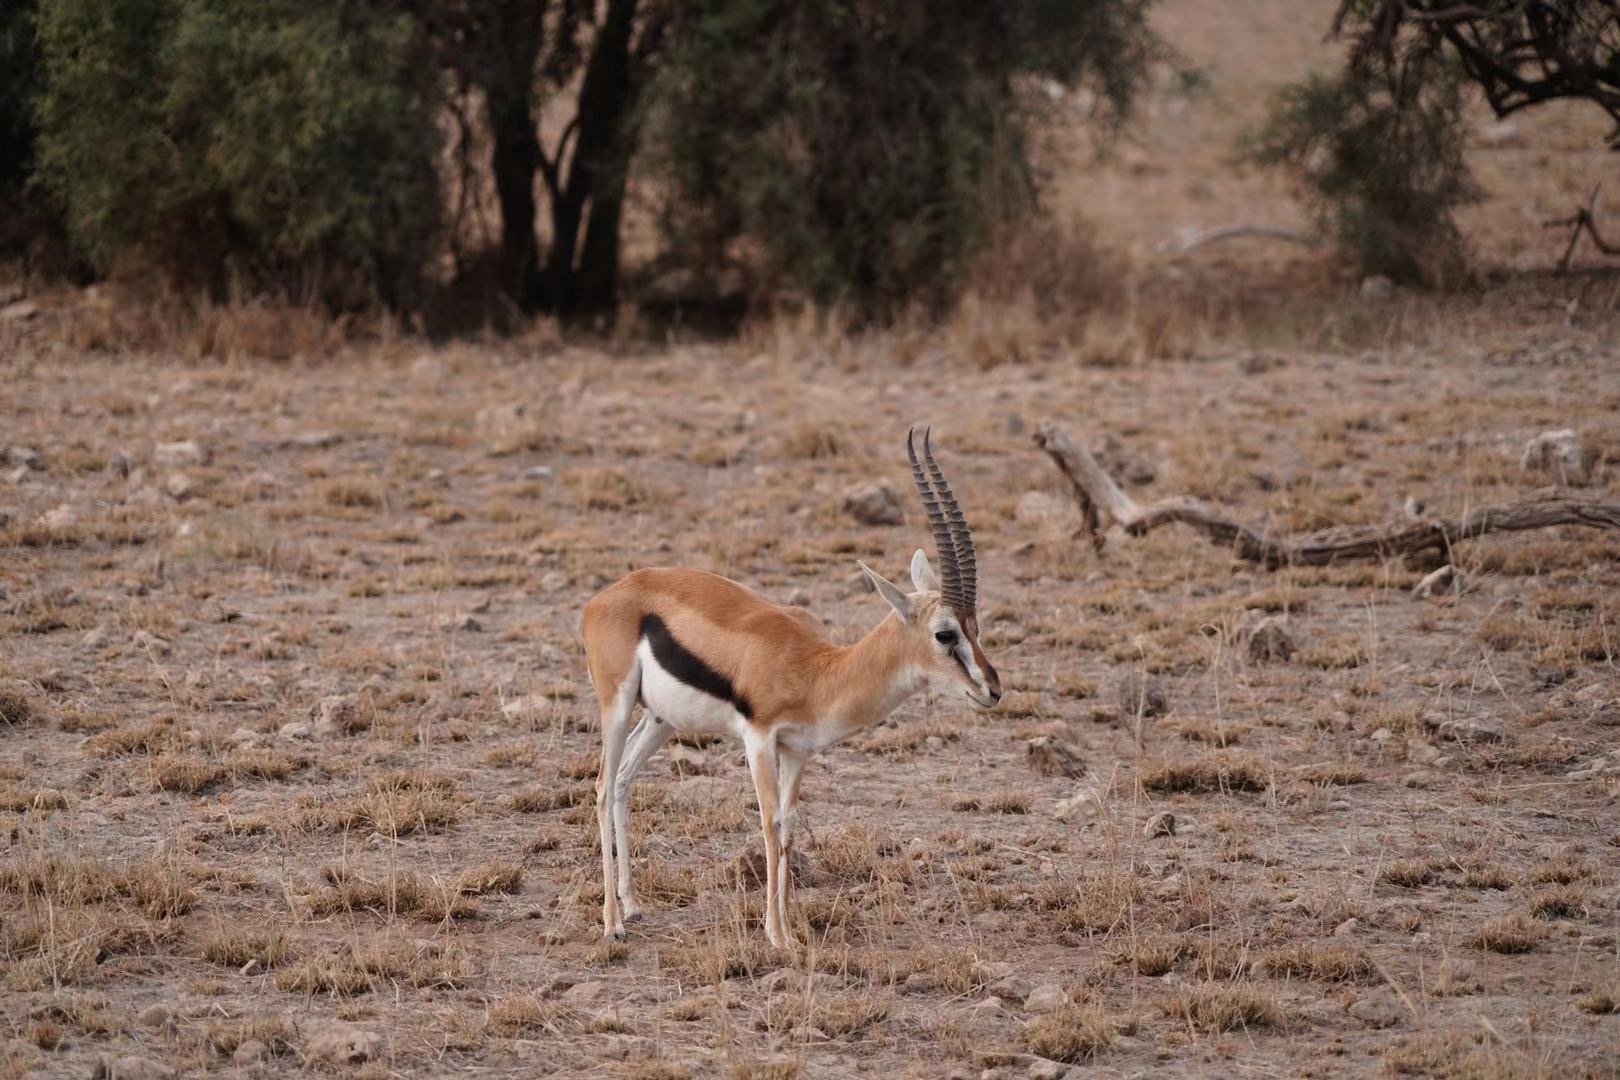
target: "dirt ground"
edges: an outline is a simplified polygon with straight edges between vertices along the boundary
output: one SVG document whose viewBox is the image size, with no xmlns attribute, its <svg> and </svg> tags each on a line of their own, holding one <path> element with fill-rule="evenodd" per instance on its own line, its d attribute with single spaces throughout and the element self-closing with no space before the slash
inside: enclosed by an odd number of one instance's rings
<svg viewBox="0 0 1620 1080">
<path fill-rule="evenodd" d="M 989 368 L 963 325 L 849 339 L 791 320 L 722 343 L 666 345 L 528 337 L 430 347 L 404 338 L 287 362 L 198 362 L 175 348 L 107 347 L 96 298 L 57 297 L 0 327 L 0 447 L 0 496 L 0 1075 L 87 1076 L 106 1058 L 117 1075 L 220 1074 L 1046 1077 L 1096 1075 L 1610 1077 L 1620 1074 L 1620 535 L 1571 528 L 1483 539 L 1456 550 L 1462 592 L 1413 597 L 1426 568 L 1398 562 L 1264 572 L 1178 528 L 1089 550 L 1063 482 L 1030 436 L 1047 419 L 1094 445 L 1142 498 L 1187 492 L 1280 533 L 1399 518 L 1412 498 L 1436 515 L 1567 486 L 1586 499 L 1620 498 L 1620 368 L 1614 279 L 1538 277 L 1562 249 L 1526 210 L 1590 188 L 1591 160 L 1558 149 L 1587 118 L 1569 117 L 1479 154 L 1495 193 L 1476 213 L 1485 262 L 1526 273 L 1458 298 L 1364 295 L 1315 253 L 1212 250 L 1160 279 L 1220 283 L 1255 261 L 1310 283 L 1259 336 L 1197 322 L 1169 357 L 1099 340 Z M 984 645 L 1010 693 L 987 715 L 921 699 L 814 763 L 804 783 L 797 956 L 766 947 L 752 858 L 758 820 L 738 747 L 672 746 L 638 783 L 632 818 L 636 880 L 648 912 L 623 945 L 602 943 L 594 806 L 595 712 L 576 631 L 588 596 L 634 566 L 691 564 L 726 574 L 822 615 L 834 640 L 853 641 L 885 611 L 859 579 L 857 557 L 895 578 L 928 535 L 909 483 L 902 442 L 908 425 L 929 422 L 979 542 Z M 1273 180 L 1243 173 L 1218 151 L 1272 83 L 1220 59 L 1214 2 L 1166 3 L 1168 31 L 1212 71 L 1199 97 L 1159 91 L 1137 142 L 1091 169 L 1103 238 L 1143 267 L 1170 226 L 1297 220 Z M 1282 47 L 1277 20 L 1320 61 L 1319 13 L 1256 0 L 1245 41 Z M 1587 453 L 1573 474 L 1521 465 L 1526 439 L 1571 427 Z M 846 490 L 870 480 L 894 490 L 905 524 L 862 526 L 843 507 Z M 1057 775 L 1029 748 L 1045 737 L 1073 750 L 1081 775 Z M 1520 184 L 1511 155 L 1551 157 L 1561 170 Z"/>
</svg>

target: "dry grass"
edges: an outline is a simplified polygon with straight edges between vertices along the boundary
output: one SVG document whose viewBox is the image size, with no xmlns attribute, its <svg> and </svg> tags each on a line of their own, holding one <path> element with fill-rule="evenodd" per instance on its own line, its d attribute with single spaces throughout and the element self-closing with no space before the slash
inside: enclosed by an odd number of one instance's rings
<svg viewBox="0 0 1620 1080">
<path fill-rule="evenodd" d="M 1095 1005 L 1066 1005 L 1034 1019 L 1024 1030 L 1025 1043 L 1030 1051 L 1042 1057 L 1062 1062 L 1077 1063 L 1096 1057 L 1115 1043 L 1118 1034 L 1116 1023 L 1105 1011 Z"/>
<path fill-rule="evenodd" d="M 389 775 L 370 780 L 362 794 L 334 799 L 304 801 L 294 818 L 302 827 L 327 831 L 374 830 L 386 836 L 399 836 L 419 832 L 434 832 L 449 828 L 457 819 L 461 805 L 453 794 L 453 784 L 448 780 L 418 773 Z"/>
<path fill-rule="evenodd" d="M 886 1019 L 890 1011 L 888 1003 L 865 994 L 840 994 L 824 997 L 791 996 L 773 1006 L 767 1014 L 766 1023 L 771 1030 L 786 1031 L 814 1028 L 834 1039 L 859 1034 Z"/>
<path fill-rule="evenodd" d="M 1534 949 L 1546 936 L 1546 928 L 1522 913 L 1509 913 L 1486 921 L 1470 939 L 1470 944 L 1478 948 L 1509 955 L 1526 953 Z"/>
<path fill-rule="evenodd" d="M 1183 989 L 1163 1006 L 1166 1015 L 1183 1021 L 1199 1031 L 1214 1032 L 1261 1028 L 1279 1029 L 1285 1025 L 1285 1013 L 1276 999 L 1257 986 L 1239 983 L 1226 985 L 1205 983 Z"/>
<path fill-rule="evenodd" d="M 1213 793 L 1246 792 L 1264 792 L 1271 786 L 1271 770 L 1257 757 L 1233 753 L 1211 753 L 1188 761 L 1151 761 L 1145 764 L 1140 775 L 1140 782 L 1145 790 L 1165 793 L 1180 792 Z"/>
<path fill-rule="evenodd" d="M 1275 978 L 1301 978 L 1325 982 L 1346 982 L 1367 983 L 1379 981 L 1378 971 L 1365 952 L 1358 948 L 1340 945 L 1322 945 L 1302 942 L 1293 944 L 1267 954 L 1263 962 L 1264 972 Z"/>
</svg>

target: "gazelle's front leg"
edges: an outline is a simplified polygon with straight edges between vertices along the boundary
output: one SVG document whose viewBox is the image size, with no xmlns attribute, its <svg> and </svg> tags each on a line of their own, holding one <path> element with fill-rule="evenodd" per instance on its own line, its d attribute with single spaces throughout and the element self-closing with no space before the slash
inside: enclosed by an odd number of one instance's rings
<svg viewBox="0 0 1620 1080">
<path fill-rule="evenodd" d="M 788 940 L 781 918 L 779 860 L 777 818 L 780 802 L 775 734 L 756 735 L 751 732 L 745 739 L 746 750 L 760 811 L 765 853 L 766 874 L 765 891 L 765 921 L 767 937 L 772 945 L 779 948 L 787 948 Z"/>
<path fill-rule="evenodd" d="M 790 902 L 794 885 L 791 866 L 791 859 L 798 813 L 799 789 L 806 760 L 803 755 L 778 747 L 778 776 L 779 798 L 776 826 L 779 839 L 778 873 L 779 921 L 785 931 L 792 925 L 790 914 Z"/>
</svg>

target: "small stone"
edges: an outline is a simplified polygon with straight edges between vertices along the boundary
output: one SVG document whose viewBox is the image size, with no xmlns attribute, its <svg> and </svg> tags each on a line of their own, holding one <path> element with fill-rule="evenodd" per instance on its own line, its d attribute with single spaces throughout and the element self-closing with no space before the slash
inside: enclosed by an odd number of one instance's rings
<svg viewBox="0 0 1620 1080">
<path fill-rule="evenodd" d="M 294 448 L 315 449 L 323 449 L 332 447 L 342 441 L 342 437 L 338 432 L 323 430 L 303 433 L 293 436 L 287 440 L 287 445 Z"/>
<path fill-rule="evenodd" d="M 811 595 L 808 590 L 802 587 L 796 587 L 787 594 L 785 601 L 788 605 L 801 607 L 806 606 L 811 602 Z"/>
<path fill-rule="evenodd" d="M 1290 660 L 1296 650 L 1296 644 L 1288 628 L 1286 617 L 1273 615 L 1261 618 L 1252 625 L 1243 636 L 1246 640 L 1246 649 L 1251 662 L 1260 663 Z"/>
<path fill-rule="evenodd" d="M 305 1056 L 314 1061 L 332 1064 L 360 1064 L 375 1057 L 382 1044 L 382 1035 L 343 1021 L 329 1020 L 311 1028 L 305 1044 Z"/>
<path fill-rule="evenodd" d="M 1024 1010 L 1034 1014 L 1045 1014 L 1056 1010 L 1069 1003 L 1069 997 L 1065 988 L 1057 983 L 1045 983 L 1033 989 L 1024 1001 Z"/>
<path fill-rule="evenodd" d="M 536 481 L 551 480 L 555 474 L 552 466 L 542 465 L 537 465 L 524 469 L 520 477 L 525 480 Z"/>
<path fill-rule="evenodd" d="M 160 1029 L 171 1023 L 173 1015 L 169 1008 L 161 1004 L 155 1004 L 143 1010 L 138 1016 L 138 1023 L 145 1028 Z"/>
<path fill-rule="evenodd" d="M 1053 811 L 1055 817 L 1063 821 L 1069 821 L 1079 818 L 1095 816 L 1103 809 L 1099 792 L 1093 787 L 1083 786 L 1072 795 L 1058 802 Z"/>
<path fill-rule="evenodd" d="M 38 518 L 40 524 L 45 528 L 56 531 L 71 529 L 78 523 L 78 514 L 70 505 L 62 504 L 47 511 Z"/>
<path fill-rule="evenodd" d="M 1374 730 L 1368 737 L 1373 743 L 1381 745 L 1389 741 L 1393 737 L 1393 733 L 1389 728 L 1381 727 Z"/>
<path fill-rule="evenodd" d="M 1162 811 L 1150 817 L 1144 826 L 1143 833 L 1144 837 L 1151 839 L 1163 836 L 1173 836 L 1176 831 L 1176 820 L 1173 814 L 1167 811 Z"/>
<path fill-rule="evenodd" d="M 169 642 L 144 630 L 139 630 L 132 636 L 131 643 L 136 650 L 154 655 L 167 656 L 173 648 Z"/>
<path fill-rule="evenodd" d="M 440 622 L 440 629 L 449 632 L 481 632 L 483 628 L 482 624 L 476 617 L 469 613 L 458 613 Z"/>
<path fill-rule="evenodd" d="M 0 463 L 19 466 L 28 470 L 41 471 L 45 468 L 45 461 L 38 451 L 31 447 L 19 445 L 14 445 L 7 447 L 0 447 Z"/>
<path fill-rule="evenodd" d="M 1032 988 L 1028 980 L 1019 974 L 1009 974 L 996 980 L 988 986 L 989 992 L 998 998 L 1020 1004 L 1031 994 Z"/>
<path fill-rule="evenodd" d="M 1383 1028 L 1393 1026 L 1401 1021 L 1403 1014 L 1398 1002 L 1392 995 L 1385 993 L 1371 993 L 1361 997 L 1351 1005 L 1348 1010 L 1351 1016 L 1374 1027 Z"/>
<path fill-rule="evenodd" d="M 302 722 L 290 722 L 278 728 L 278 735 L 282 738 L 290 740 L 305 741 L 313 738 L 313 730 L 310 724 Z"/>
<path fill-rule="evenodd" d="M 1167 699 L 1160 681 L 1155 677 L 1132 671 L 1123 676 L 1116 685 L 1116 699 L 1128 715 L 1147 717 L 1161 716 L 1168 711 Z"/>
<path fill-rule="evenodd" d="M 573 985 L 562 994 L 563 999 L 576 1006 L 588 1006 L 608 997 L 612 992 L 612 985 L 603 981 L 588 981 Z"/>
<path fill-rule="evenodd" d="M 1026 1073 L 1028 1080 L 1061 1080 L 1068 1073 L 1068 1067 L 1056 1061 L 1048 1059 L 1041 1059 L 1031 1063 Z"/>
<path fill-rule="evenodd" d="M 1407 745 L 1407 760 L 1418 765 L 1431 765 L 1441 757 L 1441 751 L 1427 740 L 1419 739 L 1409 739 Z"/>
<path fill-rule="evenodd" d="M 111 637 L 111 628 L 103 624 L 95 627 L 85 633 L 81 639 L 81 644 L 88 648 L 99 648 L 107 644 Z"/>
<path fill-rule="evenodd" d="M 261 1040 L 250 1039 L 238 1045 L 232 1056 L 232 1063 L 240 1066 L 244 1066 L 268 1059 L 272 1055 L 269 1046 Z"/>
<path fill-rule="evenodd" d="M 903 993 L 928 993 L 937 989 L 940 984 L 938 977 L 931 973 L 925 972 L 917 972 L 908 976 L 903 983 L 901 988 Z"/>
<path fill-rule="evenodd" d="M 1069 746 L 1050 736 L 1038 736 L 1027 743 L 1027 760 L 1035 772 L 1041 775 L 1076 778 L 1086 775 L 1086 765 Z"/>
<path fill-rule="evenodd" d="M 208 452 L 195 439 L 175 442 L 156 444 L 153 453 L 153 461 L 160 466 L 173 467 L 190 465 L 197 466 L 206 464 L 209 458 Z"/>
<path fill-rule="evenodd" d="M 1131 450 L 1113 433 L 1105 433 L 1090 445 L 1089 450 L 1097 461 L 1112 478 L 1129 486 L 1141 486 L 1153 483 L 1157 476 L 1157 466 L 1153 461 Z"/>
<path fill-rule="evenodd" d="M 1378 274 L 1366 276 L 1362 281 L 1359 292 L 1363 300 L 1376 302 L 1388 300 L 1394 295 L 1395 289 L 1394 282 L 1386 276 Z"/>
<path fill-rule="evenodd" d="M 672 771 L 677 775 L 705 775 L 708 771 L 708 763 L 705 753 L 678 742 L 672 742 L 665 751 L 665 756 L 671 766 Z"/>
<path fill-rule="evenodd" d="M 1441 721 L 1434 729 L 1436 736 L 1443 740 L 1467 744 L 1483 744 L 1500 743 L 1506 740 L 1505 732 L 1499 723 L 1465 718 Z"/>
<path fill-rule="evenodd" d="M 352 695 L 330 695 L 320 699 L 311 711 L 312 731 L 317 736 L 324 737 L 351 733 L 363 726 L 357 699 Z"/>
<path fill-rule="evenodd" d="M 904 520 L 902 508 L 893 490 L 883 483 L 867 481 L 856 485 L 846 490 L 843 496 L 842 505 L 843 510 L 861 524 L 871 526 L 889 526 L 902 524 Z"/>
<path fill-rule="evenodd" d="M 176 500 L 182 501 L 195 494 L 197 486 L 195 480 L 184 472 L 171 472 L 165 479 L 164 486 L 166 492 Z"/>
<path fill-rule="evenodd" d="M 1352 936 L 1359 928 L 1361 924 L 1359 919 L 1352 917 L 1345 920 L 1336 926 L 1332 932 L 1334 937 L 1344 938 Z"/>
<path fill-rule="evenodd" d="M 541 588 L 549 592 L 555 592 L 567 588 L 570 583 L 569 576 L 563 570 L 550 570 L 540 580 Z"/>
</svg>

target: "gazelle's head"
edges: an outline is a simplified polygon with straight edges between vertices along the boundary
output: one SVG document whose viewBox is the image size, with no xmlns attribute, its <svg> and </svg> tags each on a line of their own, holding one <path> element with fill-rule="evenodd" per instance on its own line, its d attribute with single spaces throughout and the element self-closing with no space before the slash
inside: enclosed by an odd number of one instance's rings
<svg viewBox="0 0 1620 1080">
<path fill-rule="evenodd" d="M 939 693 L 960 692 L 975 708 L 988 709 L 996 705 L 1002 697 L 999 676 L 980 648 L 976 601 L 976 560 L 972 537 L 959 506 L 931 452 L 931 442 L 926 431 L 921 462 L 909 431 L 907 447 L 915 482 L 927 514 L 940 564 L 937 572 L 922 549 L 915 551 L 910 570 L 914 590 L 909 594 L 861 563 L 865 575 L 898 615 L 907 632 L 908 663 Z"/>
</svg>

